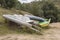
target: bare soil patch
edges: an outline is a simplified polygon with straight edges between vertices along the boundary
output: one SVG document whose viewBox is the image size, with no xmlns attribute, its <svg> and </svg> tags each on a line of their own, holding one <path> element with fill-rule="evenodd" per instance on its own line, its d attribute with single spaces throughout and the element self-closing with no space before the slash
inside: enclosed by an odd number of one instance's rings
<svg viewBox="0 0 60 40">
<path fill-rule="evenodd" d="M 50 24 L 50 26 L 51 28 L 47 30 L 45 30 L 43 35 L 39 35 L 29 34 L 8 34 L 4 36 L 0 36 L 0 40 L 60 40 L 60 23 L 54 23 Z"/>
</svg>

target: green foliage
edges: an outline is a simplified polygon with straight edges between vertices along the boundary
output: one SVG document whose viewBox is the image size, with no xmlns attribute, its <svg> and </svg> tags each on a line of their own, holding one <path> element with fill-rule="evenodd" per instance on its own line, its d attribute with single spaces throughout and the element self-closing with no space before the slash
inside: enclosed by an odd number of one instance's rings
<svg viewBox="0 0 60 40">
<path fill-rule="evenodd" d="M 15 8 L 19 10 L 20 8 L 21 10 L 21 6 L 22 6 L 20 2 L 18 1 Z"/>
<path fill-rule="evenodd" d="M 38 1 L 40 2 L 37 2 L 33 1 L 35 2 L 24 4 L 26 3 L 22 4 L 21 9 L 22 10 L 32 13 L 34 15 L 38 16 L 42 16 L 43 15 L 43 11 L 41 9 L 41 5 L 42 7 L 41 3 L 43 2 Z"/>
<path fill-rule="evenodd" d="M 37 16 L 41 16 L 42 14 L 41 15 L 42 11 L 40 8 L 40 4 L 35 2 L 31 4 L 33 5 L 30 7 L 32 7 L 31 12 L 33 14 Z"/>
<path fill-rule="evenodd" d="M 19 0 L 0 0 L 0 3 L 2 7 L 9 8 L 15 7 L 18 1 Z"/>
<path fill-rule="evenodd" d="M 44 16 L 44 17 L 49 19 L 49 18 L 53 19 L 50 21 L 54 22 L 57 22 L 58 18 L 58 12 L 59 14 L 57 7 L 52 3 L 46 2 L 43 6 L 42 8 Z"/>
<path fill-rule="evenodd" d="M 30 13 L 31 13 L 36 16 L 48 18 L 48 19 L 51 18 L 52 20 L 50 21 L 55 22 L 60 21 L 60 20 L 59 16 L 60 18 L 59 14 L 60 16 L 59 12 L 60 13 L 55 5 L 55 3 L 54 5 L 51 1 L 53 0 L 49 1 L 47 0 L 49 2 L 44 1 L 46 0 L 41 1 L 34 1 L 30 3 L 25 3 L 21 4 L 18 0 L 0 0 L 0 6 L 1 6 L 8 9 L 13 8 L 17 8 L 15 9 L 26 11 Z M 55 1 L 56 1 L 57 0 L 55 0 Z M 51 3 L 50 4 L 50 2 L 51 2 Z"/>
<path fill-rule="evenodd" d="M 21 7 L 20 9 L 31 13 L 36 16 L 44 17 L 48 19 L 51 18 L 52 20 L 50 21 L 55 22 L 56 22 L 60 20 L 58 14 L 59 16 L 59 12 L 57 8 L 54 3 L 47 1 L 49 2 L 43 1 L 36 1 L 38 2 L 35 1 L 30 3 L 24 4 L 26 3 L 22 4 L 21 4 L 20 8 Z"/>
</svg>

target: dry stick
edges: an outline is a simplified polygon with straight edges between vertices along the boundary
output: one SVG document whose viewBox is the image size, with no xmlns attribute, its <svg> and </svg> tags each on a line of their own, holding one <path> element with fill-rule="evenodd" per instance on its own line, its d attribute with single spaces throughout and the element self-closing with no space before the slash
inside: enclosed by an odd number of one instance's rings
<svg viewBox="0 0 60 40">
<path fill-rule="evenodd" d="M 26 26 L 29 28 L 35 31 L 40 33 L 40 31 L 34 28 Z"/>
<path fill-rule="evenodd" d="M 39 29 L 41 30 L 43 29 L 39 26 L 35 25 L 32 25 L 39 30 Z"/>
</svg>

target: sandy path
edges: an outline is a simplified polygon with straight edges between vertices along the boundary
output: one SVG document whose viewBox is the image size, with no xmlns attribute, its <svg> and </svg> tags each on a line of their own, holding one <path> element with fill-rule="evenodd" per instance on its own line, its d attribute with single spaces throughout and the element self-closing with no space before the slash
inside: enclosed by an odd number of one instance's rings
<svg viewBox="0 0 60 40">
<path fill-rule="evenodd" d="M 60 23 L 54 23 L 50 24 L 51 28 L 47 30 L 45 30 L 44 35 L 37 35 L 25 34 L 11 34 L 3 36 L 0 36 L 0 40 L 60 40 Z"/>
</svg>

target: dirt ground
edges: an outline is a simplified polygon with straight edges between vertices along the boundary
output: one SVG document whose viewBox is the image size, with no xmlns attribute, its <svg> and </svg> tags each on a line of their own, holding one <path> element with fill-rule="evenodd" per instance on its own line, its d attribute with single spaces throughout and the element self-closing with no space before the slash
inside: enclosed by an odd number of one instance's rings
<svg viewBox="0 0 60 40">
<path fill-rule="evenodd" d="M 50 26 L 51 28 L 47 30 L 46 29 L 43 35 L 38 35 L 26 34 L 9 34 L 4 36 L 0 36 L 0 40 L 60 40 L 60 23 L 54 23 L 50 24 Z"/>
</svg>

